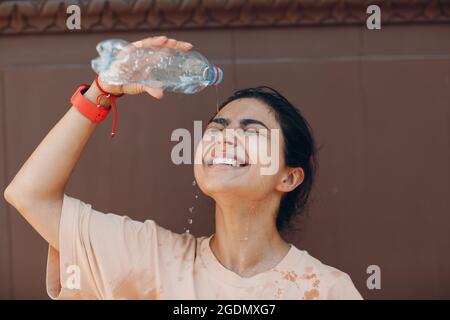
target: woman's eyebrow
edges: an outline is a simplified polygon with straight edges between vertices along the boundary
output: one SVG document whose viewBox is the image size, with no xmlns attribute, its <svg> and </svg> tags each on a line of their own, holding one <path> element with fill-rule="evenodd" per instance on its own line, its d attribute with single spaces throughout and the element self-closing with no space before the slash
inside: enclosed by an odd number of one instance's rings
<svg viewBox="0 0 450 320">
<path fill-rule="evenodd" d="M 255 119 L 245 118 L 246 119 L 242 119 L 239 121 L 240 125 L 244 127 L 251 124 L 257 124 L 262 126 L 269 130 L 270 130 L 264 123 L 260 121 Z M 210 123 L 216 123 L 224 126 L 228 126 L 230 122 L 227 118 L 215 118 L 211 120 Z"/>
<path fill-rule="evenodd" d="M 246 126 L 250 124 L 258 124 L 264 127 L 269 130 L 269 128 L 262 122 L 258 120 L 254 119 L 250 119 L 246 118 L 247 119 L 241 119 L 240 121 L 240 125 L 242 126 Z"/>
<path fill-rule="evenodd" d="M 225 118 L 216 118 L 212 119 L 209 123 L 215 123 L 226 126 L 229 124 L 229 120 Z"/>
</svg>

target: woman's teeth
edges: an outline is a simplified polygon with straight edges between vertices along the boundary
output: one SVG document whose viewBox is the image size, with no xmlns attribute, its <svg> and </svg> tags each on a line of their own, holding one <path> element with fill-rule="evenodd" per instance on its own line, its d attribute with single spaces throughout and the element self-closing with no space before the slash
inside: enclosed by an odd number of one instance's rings
<svg viewBox="0 0 450 320">
<path fill-rule="evenodd" d="M 218 158 L 213 158 L 211 162 L 209 163 L 212 165 L 221 165 L 219 164 L 229 165 L 235 167 L 245 166 L 245 164 L 240 163 L 234 159 L 221 157 L 216 157 Z"/>
</svg>

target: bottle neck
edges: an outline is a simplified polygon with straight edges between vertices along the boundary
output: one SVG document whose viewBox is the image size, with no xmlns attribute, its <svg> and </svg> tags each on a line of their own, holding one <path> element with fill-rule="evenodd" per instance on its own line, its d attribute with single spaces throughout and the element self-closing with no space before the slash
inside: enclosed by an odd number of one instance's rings
<svg viewBox="0 0 450 320">
<path fill-rule="evenodd" d="M 214 65 L 209 65 L 211 66 L 206 67 L 203 73 L 204 78 L 208 83 L 209 86 L 217 85 L 221 83 L 223 75 L 223 74 L 222 70 Z"/>
</svg>

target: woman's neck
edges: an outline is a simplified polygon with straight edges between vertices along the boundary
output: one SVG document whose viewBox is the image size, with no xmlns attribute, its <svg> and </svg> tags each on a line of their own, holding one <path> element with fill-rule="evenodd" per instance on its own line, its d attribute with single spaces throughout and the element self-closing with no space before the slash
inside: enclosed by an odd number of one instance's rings
<svg viewBox="0 0 450 320">
<path fill-rule="evenodd" d="M 256 202 L 252 202 L 240 199 L 228 199 L 220 201 L 216 201 L 216 213 L 215 211 L 216 231 L 210 243 L 212 252 L 223 266 L 243 277 L 249 277 L 274 267 L 280 262 L 287 253 L 289 249 L 288 243 L 282 239 L 276 227 L 275 219 L 279 204 L 279 199 L 274 198 Z"/>
</svg>

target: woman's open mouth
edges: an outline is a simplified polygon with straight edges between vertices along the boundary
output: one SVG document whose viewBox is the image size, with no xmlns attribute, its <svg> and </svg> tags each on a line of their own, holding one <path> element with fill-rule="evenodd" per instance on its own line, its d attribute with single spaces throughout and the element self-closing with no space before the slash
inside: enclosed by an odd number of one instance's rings
<svg viewBox="0 0 450 320">
<path fill-rule="evenodd" d="M 228 157 L 213 157 L 215 158 L 211 158 L 204 162 L 204 164 L 210 168 L 227 168 L 236 169 L 240 168 L 247 167 L 249 164 L 243 161 L 235 159 Z"/>
</svg>

